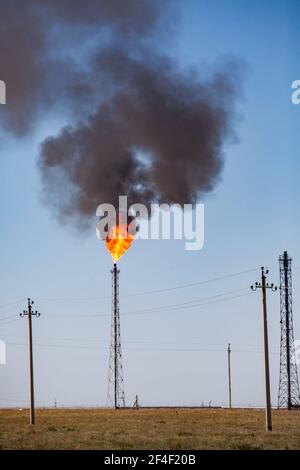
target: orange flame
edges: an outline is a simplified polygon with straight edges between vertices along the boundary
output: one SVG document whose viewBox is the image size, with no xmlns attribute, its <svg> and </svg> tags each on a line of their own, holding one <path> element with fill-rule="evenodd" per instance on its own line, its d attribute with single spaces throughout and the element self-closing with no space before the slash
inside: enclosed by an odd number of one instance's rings
<svg viewBox="0 0 300 470">
<path fill-rule="evenodd" d="M 106 246 L 110 252 L 114 262 L 117 262 L 121 257 L 130 247 L 134 239 L 134 238 L 128 231 L 128 225 L 122 224 L 112 227 L 110 233 L 106 239 Z"/>
</svg>

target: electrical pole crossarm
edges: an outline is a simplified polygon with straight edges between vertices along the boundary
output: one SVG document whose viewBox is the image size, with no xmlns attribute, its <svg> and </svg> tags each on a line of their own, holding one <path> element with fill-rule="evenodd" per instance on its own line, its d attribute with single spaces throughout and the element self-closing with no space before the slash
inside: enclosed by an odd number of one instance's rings
<svg viewBox="0 0 300 470">
<path fill-rule="evenodd" d="M 257 282 L 255 282 L 255 284 L 250 286 L 251 288 L 251 290 L 255 291 L 258 289 L 267 288 L 265 289 L 270 289 L 274 292 L 276 292 L 278 288 L 272 282 L 271 284 L 267 283 L 266 282 L 266 276 L 269 272 L 269 270 L 265 270 L 265 268 L 263 267 L 261 267 L 262 275 L 262 281 L 261 283 Z"/>
</svg>

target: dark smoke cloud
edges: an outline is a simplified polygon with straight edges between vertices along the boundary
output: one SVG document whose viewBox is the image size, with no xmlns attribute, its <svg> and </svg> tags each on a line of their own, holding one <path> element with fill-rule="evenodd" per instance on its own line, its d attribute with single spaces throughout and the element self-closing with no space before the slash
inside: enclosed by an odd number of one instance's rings
<svg viewBox="0 0 300 470">
<path fill-rule="evenodd" d="M 1 17 L 0 42 L 0 57 L 4 59 L 7 76 L 0 77 L 12 84 L 11 96 L 14 96 L 6 122 L 16 133 L 26 132 L 35 121 L 40 109 L 57 102 L 81 111 L 81 120 L 73 121 L 56 136 L 49 137 L 42 143 L 39 162 L 45 199 L 62 221 L 70 221 L 79 227 L 92 220 L 97 206 L 102 203 L 118 204 L 118 195 L 128 195 L 129 203 L 142 202 L 148 205 L 152 202 L 179 203 L 193 203 L 213 189 L 221 174 L 223 165 L 223 147 L 226 139 L 233 137 L 236 118 L 236 102 L 240 89 L 240 64 L 229 61 L 210 74 L 201 75 L 179 68 L 174 60 L 158 52 L 150 38 L 161 33 L 167 3 L 153 0 L 65 1 L 52 0 L 19 2 L 14 0 L 4 10 L 8 30 L 12 33 L 12 47 L 18 60 L 11 58 L 1 42 L 6 27 Z M 78 44 L 78 37 L 88 41 L 89 46 L 81 60 L 66 52 L 64 57 L 53 54 L 53 45 L 69 52 Z M 16 20 L 12 12 L 18 3 L 23 6 L 22 21 Z M 23 65 L 26 72 L 16 80 L 14 76 Z M 63 34 L 65 48 L 60 47 Z"/>
<path fill-rule="evenodd" d="M 42 111 L 54 105 L 65 101 L 78 106 L 74 102 L 94 101 L 90 94 L 95 94 L 95 89 L 91 87 L 95 80 L 70 56 L 61 57 L 62 52 L 68 44 L 68 37 L 73 29 L 73 48 L 79 50 L 83 40 L 92 39 L 96 32 L 109 26 L 117 35 L 133 41 L 137 37 L 146 36 L 155 30 L 160 15 L 161 3 L 157 0 L 151 1 L 143 0 L 0 0 L 0 78 L 7 83 L 7 101 L 9 105 L 1 114 L 2 125 L 20 136 L 31 130 Z"/>
</svg>

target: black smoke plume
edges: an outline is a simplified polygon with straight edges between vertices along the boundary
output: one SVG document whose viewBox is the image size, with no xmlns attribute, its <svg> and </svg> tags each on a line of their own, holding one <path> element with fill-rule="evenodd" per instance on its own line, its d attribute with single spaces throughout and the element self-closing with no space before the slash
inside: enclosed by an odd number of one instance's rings
<svg viewBox="0 0 300 470">
<path fill-rule="evenodd" d="M 11 0 L 2 4 L 0 34 L 1 79 L 5 79 L 9 91 L 7 111 L 3 124 L 19 135 L 30 130 L 45 108 L 63 104 L 66 110 L 74 110 L 68 126 L 63 128 L 58 135 L 49 137 L 42 143 L 38 166 L 42 177 L 45 199 L 62 221 L 72 221 L 79 227 L 92 218 L 98 205 L 102 203 L 118 204 L 118 195 L 128 195 L 129 204 L 138 202 L 148 205 L 152 202 L 177 203 L 193 203 L 213 189 L 221 174 L 224 160 L 223 150 L 226 140 L 233 137 L 236 120 L 236 103 L 240 89 L 240 65 L 233 61 L 229 61 L 210 74 L 180 69 L 175 60 L 163 54 L 152 39 L 166 32 L 169 3 L 152 0 L 43 0 Z M 74 118 L 77 112 L 81 118 Z"/>
</svg>

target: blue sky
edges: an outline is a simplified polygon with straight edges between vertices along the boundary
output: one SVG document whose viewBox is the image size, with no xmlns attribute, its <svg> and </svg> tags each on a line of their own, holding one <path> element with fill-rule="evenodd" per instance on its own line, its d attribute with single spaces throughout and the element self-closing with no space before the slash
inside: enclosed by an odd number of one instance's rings
<svg viewBox="0 0 300 470">
<path fill-rule="evenodd" d="M 120 262 L 121 326 L 126 402 L 131 405 L 137 393 L 143 405 L 197 405 L 202 403 L 227 404 L 227 343 L 232 342 L 233 405 L 264 405 L 261 309 L 260 293 L 253 294 L 246 289 L 259 278 L 259 266 L 270 267 L 270 281 L 278 282 L 278 256 L 286 249 L 293 258 L 295 339 L 300 339 L 300 307 L 299 190 L 300 107 L 291 103 L 291 83 L 300 77 L 300 60 L 298 51 L 300 6 L 298 1 L 247 1 L 242 0 L 212 1 L 188 0 L 176 3 L 179 21 L 177 35 L 167 41 L 169 51 L 182 65 L 200 67 L 205 63 L 212 63 L 222 56 L 232 56 L 245 60 L 244 95 L 239 107 L 242 116 L 237 129 L 239 142 L 225 147 L 226 161 L 221 183 L 205 200 L 205 247 L 199 252 L 186 252 L 182 241 L 137 241 Z M 58 405 L 102 406 L 106 402 L 110 330 L 111 258 L 93 231 L 85 236 L 78 236 L 58 224 L 41 201 L 40 179 L 36 166 L 39 144 L 44 135 L 58 128 L 63 117 L 50 115 L 29 137 L 18 139 L 1 131 L 0 157 L 1 265 L 0 291 L 1 295 L 0 338 L 7 342 L 7 366 L 0 366 L 0 406 L 25 406 L 28 401 L 27 321 L 16 315 L 26 307 L 26 297 L 32 297 L 43 316 L 34 320 L 36 401 L 39 406 L 52 406 L 56 397 Z M 277 403 L 279 364 L 279 294 L 270 294 L 268 298 L 272 394 L 273 405 Z M 166 306 L 206 298 L 200 307 L 168 310 Z M 141 295 L 145 293 L 198 282 L 196 286 Z M 204 284 L 200 282 L 242 272 L 243 274 Z M 158 307 L 157 312 L 146 312 L 152 307 Z M 235 291 L 220 297 L 214 296 Z"/>
</svg>

